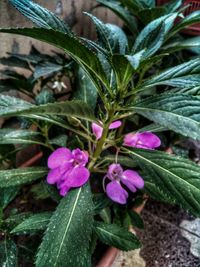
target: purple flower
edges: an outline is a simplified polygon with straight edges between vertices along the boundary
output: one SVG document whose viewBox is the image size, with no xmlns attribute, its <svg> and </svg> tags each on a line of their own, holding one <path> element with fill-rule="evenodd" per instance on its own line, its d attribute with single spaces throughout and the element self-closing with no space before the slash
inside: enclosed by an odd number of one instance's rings
<svg viewBox="0 0 200 267">
<path fill-rule="evenodd" d="M 95 123 L 92 123 L 92 131 L 95 136 L 96 136 L 96 140 L 99 140 L 101 138 L 103 131 L 103 127 Z M 111 123 L 109 127 L 110 130 L 118 128 L 121 126 L 121 121 L 115 121 Z M 100 124 L 102 124 L 101 121 Z"/>
<path fill-rule="evenodd" d="M 71 151 L 66 148 L 58 148 L 49 156 L 48 161 L 48 166 L 50 170 L 47 177 L 47 182 L 50 184 L 57 184 L 57 187 L 60 191 L 60 195 L 65 196 L 70 189 L 76 187 L 80 187 L 88 181 L 90 174 L 89 170 L 85 167 L 88 162 L 88 154 L 86 151 L 82 151 L 78 148 Z"/>
<path fill-rule="evenodd" d="M 123 169 L 120 164 L 116 164 L 114 163 L 109 166 L 108 171 L 105 177 L 109 179 L 111 181 L 107 184 L 106 188 L 106 192 L 109 198 L 113 200 L 113 201 L 121 204 L 125 204 L 127 202 L 128 194 L 126 190 L 121 186 L 121 183 L 125 185 L 131 191 L 136 193 L 137 189 L 142 189 L 144 186 L 144 181 L 140 175 L 135 171 L 131 170 L 127 170 L 123 171 Z"/>
<path fill-rule="evenodd" d="M 143 132 L 141 133 L 130 133 L 126 135 L 125 136 L 124 141 L 124 145 L 138 148 L 149 149 L 154 149 L 160 146 L 161 144 L 161 142 L 159 138 L 154 134 L 150 132 Z"/>
</svg>

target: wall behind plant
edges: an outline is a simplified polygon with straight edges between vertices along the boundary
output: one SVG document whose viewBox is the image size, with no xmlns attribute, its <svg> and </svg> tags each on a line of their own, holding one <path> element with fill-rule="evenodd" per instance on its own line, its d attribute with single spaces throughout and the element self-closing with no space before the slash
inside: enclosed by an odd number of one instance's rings
<svg viewBox="0 0 200 267">
<path fill-rule="evenodd" d="M 84 11 L 92 12 L 92 13 L 100 18 L 105 22 L 114 23 L 120 25 L 121 21 L 111 12 L 103 8 L 99 8 L 92 11 L 90 10 L 98 3 L 94 0 L 34 0 L 34 1 L 51 10 L 67 22 L 68 24 L 73 25 L 74 30 L 80 35 L 92 38 L 93 40 L 95 37 L 95 33 L 94 28 L 89 18 L 81 13 Z M 32 43 L 41 51 L 44 52 L 48 52 L 51 50 L 51 46 L 35 41 L 31 38 L 27 38 L 5 34 L 0 34 L 0 57 L 4 56 L 8 52 L 17 52 L 28 53 L 28 52 Z M 18 11 L 10 5 L 8 0 L 0 0 L 0 27 L 16 27 L 18 26 L 29 27 L 33 25 L 21 15 L 20 15 Z"/>
</svg>

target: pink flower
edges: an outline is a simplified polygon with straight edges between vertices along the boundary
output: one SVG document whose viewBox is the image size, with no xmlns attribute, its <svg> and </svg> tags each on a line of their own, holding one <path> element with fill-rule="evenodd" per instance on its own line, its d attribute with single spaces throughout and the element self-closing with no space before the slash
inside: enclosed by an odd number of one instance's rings
<svg viewBox="0 0 200 267">
<path fill-rule="evenodd" d="M 101 138 L 103 131 L 103 127 L 95 123 L 92 123 L 92 131 L 95 136 L 96 136 L 96 140 L 99 140 Z M 110 130 L 115 129 L 120 127 L 122 123 L 120 122 L 122 121 L 115 121 L 111 123 L 109 127 Z M 102 124 L 101 121 L 100 124 Z"/>
<path fill-rule="evenodd" d="M 89 170 L 85 166 L 88 162 L 88 154 L 86 151 L 82 151 L 78 148 L 71 151 L 66 148 L 58 148 L 49 156 L 48 161 L 48 166 L 50 170 L 47 177 L 47 182 L 50 184 L 57 184 L 57 186 L 60 191 L 60 195 L 65 196 L 70 189 L 70 188 L 79 187 L 86 183 L 88 181 L 90 174 Z"/>
<path fill-rule="evenodd" d="M 154 134 L 150 132 L 144 132 L 140 133 L 130 133 L 125 136 L 124 141 L 124 145 L 138 148 L 149 149 L 154 149 L 160 146 L 161 144 L 161 142 L 159 138 Z"/>
<path fill-rule="evenodd" d="M 107 184 L 106 188 L 106 192 L 109 198 L 113 200 L 113 201 L 121 204 L 125 204 L 127 202 L 128 194 L 126 190 L 121 186 L 121 183 L 125 185 L 130 191 L 135 192 L 138 190 L 136 189 L 142 189 L 144 186 L 144 181 L 140 175 L 136 171 L 130 170 L 129 169 L 124 171 L 120 164 L 116 164 L 114 163 L 109 166 L 108 171 L 105 177 L 109 179 L 111 181 Z"/>
</svg>

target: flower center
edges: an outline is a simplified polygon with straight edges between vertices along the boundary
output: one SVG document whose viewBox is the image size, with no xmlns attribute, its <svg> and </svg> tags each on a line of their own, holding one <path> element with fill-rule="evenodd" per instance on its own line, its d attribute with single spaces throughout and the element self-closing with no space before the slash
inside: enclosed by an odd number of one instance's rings
<svg viewBox="0 0 200 267">
<path fill-rule="evenodd" d="M 72 163 L 74 167 L 79 167 L 77 166 L 81 165 L 81 161 L 77 159 L 73 160 L 73 163 Z"/>
</svg>

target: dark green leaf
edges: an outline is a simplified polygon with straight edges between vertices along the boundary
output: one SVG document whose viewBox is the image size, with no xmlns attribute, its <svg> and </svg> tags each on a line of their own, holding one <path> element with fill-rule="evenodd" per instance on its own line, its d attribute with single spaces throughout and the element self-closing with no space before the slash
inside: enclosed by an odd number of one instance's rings
<svg viewBox="0 0 200 267">
<path fill-rule="evenodd" d="M 119 90 L 123 90 L 124 87 L 125 89 L 127 85 L 131 79 L 134 71 L 133 63 L 131 64 L 130 65 L 130 60 L 125 56 L 124 55 L 114 54 L 112 57 L 112 64 L 115 71 L 117 82 L 119 89 Z"/>
<path fill-rule="evenodd" d="M 162 51 L 170 53 L 173 52 L 185 49 L 198 48 L 200 48 L 200 38 L 199 36 L 191 38 L 183 39 L 177 41 L 171 42 L 168 44 L 162 47 Z"/>
<path fill-rule="evenodd" d="M 145 51 L 145 50 L 146 49 L 142 50 L 139 52 L 133 55 L 128 55 L 124 56 L 128 59 L 129 62 L 135 70 L 139 67 L 144 55 Z"/>
<path fill-rule="evenodd" d="M 147 98 L 142 101 L 137 103 L 134 109 L 136 112 L 159 124 L 172 130 L 183 135 L 190 137 L 197 140 L 200 140 L 200 99 L 199 97 L 181 94 L 165 94 Z"/>
<path fill-rule="evenodd" d="M 68 138 L 66 134 L 61 134 L 63 135 L 59 135 L 54 138 L 50 140 L 49 141 L 50 144 L 54 144 L 61 147 L 66 147 L 67 145 L 67 140 Z"/>
<path fill-rule="evenodd" d="M 170 203 L 175 203 L 179 205 L 183 208 L 189 211 L 198 216 L 200 215 L 200 167 L 196 164 L 189 160 L 178 157 L 173 156 L 163 152 L 157 151 L 137 149 L 130 150 L 126 150 L 130 157 L 137 161 L 140 166 L 142 170 L 142 176 L 147 184 L 147 192 L 148 190 L 148 183 L 151 182 L 160 193 L 158 195 L 158 199 L 163 198 L 166 202 L 166 200 L 170 199 Z M 154 198 L 156 195 L 154 192 Z"/>
<path fill-rule="evenodd" d="M 163 43 L 166 35 L 169 31 L 173 25 L 174 21 L 177 16 L 177 13 L 172 13 L 174 14 L 164 16 L 157 19 L 148 24 L 141 32 L 138 36 L 135 42 L 133 49 L 133 53 L 137 53 L 144 49 L 146 49 L 145 54 L 144 52 L 143 58 L 147 58 L 151 56 L 157 52 L 157 50 L 159 50 Z"/>
<path fill-rule="evenodd" d="M 93 121 L 95 120 L 95 117 L 91 114 L 93 114 L 91 110 L 88 106 L 88 105 L 83 102 L 79 101 L 68 101 L 56 103 L 51 103 L 44 105 L 37 106 L 29 103 L 20 99 L 8 96 L 2 95 L 0 97 L 0 116 L 8 117 L 9 116 L 24 116 L 34 118 L 36 118 L 40 116 L 44 117 L 47 115 L 53 115 L 72 116 Z"/>
<path fill-rule="evenodd" d="M 175 88 L 171 89 L 170 92 L 171 93 L 187 94 L 188 95 L 199 96 L 200 94 L 200 87 L 198 84 L 197 86 L 191 87 Z"/>
<path fill-rule="evenodd" d="M 102 210 L 110 206 L 111 205 L 111 201 L 109 199 L 105 194 L 101 193 L 97 194 L 94 194 L 93 199 L 94 204 L 94 208 L 95 214 L 97 214 Z"/>
<path fill-rule="evenodd" d="M 96 106 L 97 98 L 97 91 L 94 85 L 90 79 L 88 77 L 83 69 L 79 68 L 78 73 L 77 87 L 73 95 L 73 99 L 76 100 L 80 100 L 84 101 L 94 112 Z"/>
<path fill-rule="evenodd" d="M 18 9 L 20 13 L 21 13 L 33 22 L 33 23 L 42 28 L 51 29 L 49 28 L 65 33 L 70 33 L 70 31 L 67 25 L 62 21 L 54 14 L 50 11 L 33 2 L 29 0 L 10 0 L 11 4 Z"/>
<path fill-rule="evenodd" d="M 143 127 L 138 130 L 140 132 L 146 132 L 144 131 L 151 132 L 156 132 L 154 133 L 159 132 L 165 131 L 169 130 L 165 127 L 155 123 L 153 123 L 151 124 Z"/>
<path fill-rule="evenodd" d="M 81 43 L 81 41 L 76 37 L 69 35 L 63 33 L 55 30 L 50 29 L 32 28 L 23 28 L 21 29 L 0 29 L 0 32 L 10 33 L 22 35 L 31 37 L 51 44 L 62 49 L 67 53 L 83 67 L 85 71 L 89 74 L 93 81 L 96 87 L 99 88 L 99 79 L 109 89 L 109 85 L 101 64 L 97 56 L 91 50 Z"/>
<path fill-rule="evenodd" d="M 155 0 L 133 0 L 135 1 L 131 0 L 119 0 L 121 3 L 133 12 L 133 14 L 138 15 L 138 12 L 143 9 L 155 7 Z"/>
<path fill-rule="evenodd" d="M 122 164 L 124 166 L 133 168 L 137 166 L 137 163 L 133 161 L 133 160 L 128 157 L 124 156 L 118 156 L 117 159 L 118 163 Z M 107 161 L 105 162 L 112 163 L 116 161 L 116 156 L 114 155 L 108 155 L 110 156 L 106 156 L 103 158 Z"/>
<path fill-rule="evenodd" d="M 139 214 L 132 210 L 129 210 L 128 213 L 131 219 L 132 225 L 140 229 L 144 229 L 144 224 L 142 219 Z"/>
<path fill-rule="evenodd" d="M 193 12 L 184 18 L 180 20 L 180 22 L 175 25 L 172 30 L 170 34 L 170 36 L 174 35 L 174 34 L 190 25 L 197 23 L 199 23 L 200 21 L 200 11 L 198 10 L 194 12 Z"/>
<path fill-rule="evenodd" d="M 51 267 L 55 266 L 64 267 L 68 266 L 73 267 L 78 267 L 76 266 L 84 267 L 89 265 L 85 264 L 88 260 L 89 254 L 88 256 L 89 243 L 91 236 L 92 232 L 93 220 L 93 208 L 91 194 L 88 184 L 80 188 L 70 191 L 66 197 L 62 199 L 57 209 L 51 218 L 49 225 L 47 229 L 42 243 L 40 247 L 37 255 L 36 266 L 41 267 L 46 266 Z"/>
<path fill-rule="evenodd" d="M 105 207 L 107 208 L 102 209 L 99 213 L 100 218 L 106 223 L 111 223 L 111 211 L 109 207 Z"/>
<path fill-rule="evenodd" d="M 184 1 L 180 0 L 171 0 L 171 2 L 170 0 L 168 4 L 167 2 L 164 6 L 166 10 L 167 13 L 171 13 L 177 11 L 177 9 L 178 9 L 182 6 L 182 2 Z"/>
<path fill-rule="evenodd" d="M 125 54 L 128 44 L 127 38 L 122 29 L 115 25 L 111 24 L 105 24 L 97 18 L 94 16 L 88 13 L 84 13 L 87 14 L 92 19 L 96 27 L 99 41 L 102 47 L 106 49 L 110 54 L 116 53 Z"/>
<path fill-rule="evenodd" d="M 4 129 L 0 129 L 0 144 L 36 144 L 40 143 L 39 140 L 37 142 L 37 138 L 39 134 L 36 132 L 31 131 L 27 130 L 17 130 L 5 128 Z"/>
<path fill-rule="evenodd" d="M 14 228 L 11 232 L 13 234 L 26 234 L 35 232 L 43 230 L 45 230 L 49 222 L 52 215 L 52 213 L 50 212 L 42 212 L 44 213 L 40 213 L 32 215 Z"/>
<path fill-rule="evenodd" d="M 7 188 L 13 186 L 15 186 L 32 182 L 37 180 L 42 177 L 44 177 L 47 173 L 48 172 L 47 168 L 41 167 L 29 167 L 27 168 L 16 169 L 6 170 L 1 170 L 0 173 L 0 188 Z"/>
<path fill-rule="evenodd" d="M 16 67 L 29 69 L 30 68 L 28 63 L 24 60 L 11 55 L 11 56 L 8 57 L 4 57 L 0 58 L 0 64 L 11 67 Z"/>
<path fill-rule="evenodd" d="M 123 20 L 131 32 L 135 34 L 138 30 L 137 29 L 137 22 L 136 18 L 132 16 L 130 12 L 121 6 L 119 2 L 117 1 L 109 0 L 111 1 L 103 0 L 98 0 L 96 1 L 110 9 Z"/>
<path fill-rule="evenodd" d="M 6 240 L 0 242 L 0 266 L 5 267 L 16 267 L 18 266 L 17 259 L 17 247 L 13 240 L 8 239 L 4 239 Z"/>
<path fill-rule="evenodd" d="M 137 239 L 135 235 L 123 228 L 115 224 L 108 224 L 99 222 L 95 222 L 95 227 L 94 229 L 100 240 L 104 243 L 110 246 L 113 246 L 120 249 L 125 251 L 132 250 L 140 248 L 140 243 L 138 239 Z"/>
<path fill-rule="evenodd" d="M 5 188 L 0 188 L 0 207 L 4 209 L 5 208 L 6 208 L 9 203 L 15 198 L 19 191 L 20 187 L 9 187 Z"/>
<path fill-rule="evenodd" d="M 53 92 L 47 89 L 42 89 L 40 93 L 36 96 L 35 101 L 36 104 L 39 105 L 50 103 L 56 102 L 55 101 L 55 100 Z"/>
<path fill-rule="evenodd" d="M 62 65 L 54 64 L 56 63 L 44 62 L 36 66 L 34 73 L 34 79 L 36 80 L 44 76 L 49 76 L 61 71 L 62 69 L 63 71 L 63 67 Z"/>
<path fill-rule="evenodd" d="M 32 81 L 26 78 L 22 75 L 21 76 L 16 78 L 14 77 L 4 79 L 0 80 L 0 92 L 2 92 L 6 91 L 6 92 L 10 90 L 14 90 L 25 91 L 23 90 L 30 92 L 32 91 L 34 84 L 34 83 L 30 82 Z"/>
<path fill-rule="evenodd" d="M 175 87 L 183 87 L 183 84 L 187 87 L 198 85 L 199 81 L 200 65 L 200 58 L 195 58 L 197 59 L 191 60 L 189 61 L 169 69 L 164 71 L 159 74 L 153 76 L 148 79 L 142 83 L 138 89 L 138 91 L 142 91 L 157 85 L 161 85 L 161 84 L 174 86 Z"/>
<path fill-rule="evenodd" d="M 141 10 L 138 14 L 139 19 L 145 24 L 147 24 L 156 19 L 164 15 L 165 15 L 165 8 L 163 7 L 158 7 L 154 8 L 149 8 Z"/>
<path fill-rule="evenodd" d="M 6 228 L 11 230 L 12 229 L 18 225 L 18 224 L 22 223 L 25 219 L 31 217 L 29 216 L 34 215 L 30 212 L 23 212 L 25 213 L 14 214 L 16 215 L 11 215 L 6 219 L 5 219 L 3 223 L 5 224 Z"/>
</svg>

